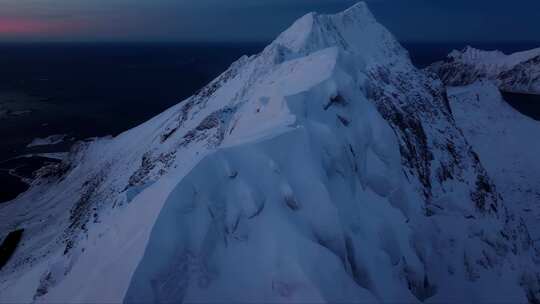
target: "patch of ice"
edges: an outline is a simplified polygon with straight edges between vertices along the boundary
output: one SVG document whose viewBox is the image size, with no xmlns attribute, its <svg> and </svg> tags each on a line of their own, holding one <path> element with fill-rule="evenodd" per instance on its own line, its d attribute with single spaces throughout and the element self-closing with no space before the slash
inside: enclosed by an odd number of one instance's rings
<svg viewBox="0 0 540 304">
<path fill-rule="evenodd" d="M 66 134 L 60 134 L 56 135 L 52 135 L 44 138 L 36 138 L 26 146 L 27 148 L 40 146 L 55 145 L 63 142 L 64 140 L 67 136 Z"/>
</svg>

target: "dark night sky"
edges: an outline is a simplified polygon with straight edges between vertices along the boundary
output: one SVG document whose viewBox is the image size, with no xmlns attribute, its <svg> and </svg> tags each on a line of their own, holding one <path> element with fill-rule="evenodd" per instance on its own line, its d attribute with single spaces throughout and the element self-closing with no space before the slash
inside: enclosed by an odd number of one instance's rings
<svg viewBox="0 0 540 304">
<path fill-rule="evenodd" d="M 355 1 L 343 0 L 0 0 L 0 41 L 213 41 L 269 41 L 298 17 L 310 11 L 335 12 L 352 5 Z M 540 41 L 540 0 L 369 0 L 368 4 L 379 20 L 403 41 Z"/>
</svg>

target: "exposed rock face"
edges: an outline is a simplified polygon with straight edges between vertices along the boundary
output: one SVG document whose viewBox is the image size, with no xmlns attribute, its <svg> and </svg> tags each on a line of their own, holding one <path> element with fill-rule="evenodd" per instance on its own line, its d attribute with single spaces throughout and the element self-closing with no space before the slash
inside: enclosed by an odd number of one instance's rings
<svg viewBox="0 0 540 304">
<path fill-rule="evenodd" d="M 25 228 L 22 245 L 0 275 L 0 301 L 107 302 L 361 302 L 472 301 L 477 302 L 537 300 L 538 288 L 537 256 L 525 224 L 507 207 L 478 157 L 456 124 L 441 81 L 413 67 L 406 52 L 386 29 L 376 22 L 363 2 L 337 15 L 306 14 L 257 56 L 241 58 L 217 79 L 190 98 L 144 124 L 119 136 L 79 145 L 64 164 L 45 170 L 28 193 L 0 210 L 10 216 L 0 223 L 1 232 Z"/>
<path fill-rule="evenodd" d="M 498 51 L 483 51 L 469 47 L 461 51 L 454 51 L 448 55 L 447 59 L 443 61 L 435 63 L 426 69 L 438 74 L 445 84 L 451 86 L 460 86 L 469 85 L 479 80 L 484 79 L 493 81 L 501 90 L 509 92 L 540 94 L 540 48 L 508 55 Z"/>
</svg>

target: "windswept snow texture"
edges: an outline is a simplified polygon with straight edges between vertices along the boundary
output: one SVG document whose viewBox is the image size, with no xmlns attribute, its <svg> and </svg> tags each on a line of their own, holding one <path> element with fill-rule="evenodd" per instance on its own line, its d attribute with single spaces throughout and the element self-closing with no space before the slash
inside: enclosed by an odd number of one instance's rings
<svg viewBox="0 0 540 304">
<path fill-rule="evenodd" d="M 443 84 L 436 78 L 416 69 L 392 35 L 375 21 L 363 2 L 337 15 L 309 14 L 300 19 L 258 55 L 241 58 L 215 80 L 195 94 L 146 123 L 115 137 L 79 144 L 63 162 L 43 169 L 29 192 L 0 209 L 0 232 L 24 228 L 26 232 L 10 263 L 0 272 L 0 302 L 392 302 L 520 302 L 539 300 L 537 255 L 525 224 L 504 202 L 479 158 L 456 125 Z"/>
<path fill-rule="evenodd" d="M 438 74 L 445 83 L 450 86 L 463 86 L 472 84 L 478 80 L 485 79 L 493 81 L 501 90 L 509 92 L 521 93 L 540 94 L 540 48 L 511 54 L 507 55 L 499 51 L 485 51 L 476 49 L 471 47 L 468 47 L 461 51 L 455 50 L 449 54 L 446 60 L 432 64 L 428 69 Z"/>
</svg>

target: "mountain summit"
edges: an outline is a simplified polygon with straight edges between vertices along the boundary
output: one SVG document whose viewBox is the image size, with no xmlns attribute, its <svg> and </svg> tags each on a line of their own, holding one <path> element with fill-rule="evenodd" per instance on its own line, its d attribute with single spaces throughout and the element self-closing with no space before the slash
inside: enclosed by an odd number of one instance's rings
<svg viewBox="0 0 540 304">
<path fill-rule="evenodd" d="M 427 300 L 445 302 L 538 301 L 539 276 L 535 246 L 522 219 L 509 211 L 478 156 L 454 121 L 443 84 L 436 78 L 413 67 L 406 52 L 386 29 L 377 23 L 363 2 L 337 15 L 306 14 L 258 55 L 242 58 L 199 92 L 145 123 L 114 138 L 104 138 L 78 144 L 63 163 L 43 168 L 28 193 L 1 207 L 0 231 L 24 230 L 20 244 L 9 262 L 0 272 L 0 302 L 415 302 Z"/>
</svg>

